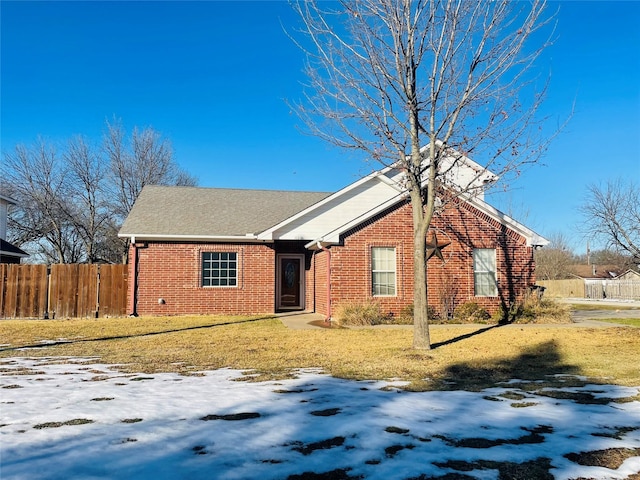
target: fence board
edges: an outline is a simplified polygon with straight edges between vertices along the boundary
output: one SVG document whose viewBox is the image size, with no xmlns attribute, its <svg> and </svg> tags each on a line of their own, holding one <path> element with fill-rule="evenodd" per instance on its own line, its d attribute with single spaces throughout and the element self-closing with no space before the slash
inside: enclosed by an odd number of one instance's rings
<svg viewBox="0 0 640 480">
<path fill-rule="evenodd" d="M 583 298 L 585 295 L 585 289 L 584 280 L 580 279 L 566 279 L 562 280 L 537 280 L 537 284 L 545 287 L 544 295 L 548 297 L 559 297 L 563 298 L 572 297 Z"/>
<path fill-rule="evenodd" d="M 634 280 L 622 280 L 609 279 L 605 280 L 585 280 L 586 293 L 585 294 L 587 298 L 600 299 L 640 300 L 640 281 Z"/>
<path fill-rule="evenodd" d="M 0 264 L 0 318 L 93 318 L 99 316 L 122 316 L 126 314 L 127 296 L 128 265 L 119 265 L 57 264 L 50 267 L 46 265 L 12 264 Z"/>
<path fill-rule="evenodd" d="M 127 302 L 127 297 L 128 265 L 121 265 L 101 265 L 100 271 L 98 301 L 99 299 L 99 311 L 101 316 L 116 316 L 125 314 Z"/>
<path fill-rule="evenodd" d="M 46 311 L 47 285 L 47 265 L 0 264 L 0 318 L 43 318 Z"/>
</svg>

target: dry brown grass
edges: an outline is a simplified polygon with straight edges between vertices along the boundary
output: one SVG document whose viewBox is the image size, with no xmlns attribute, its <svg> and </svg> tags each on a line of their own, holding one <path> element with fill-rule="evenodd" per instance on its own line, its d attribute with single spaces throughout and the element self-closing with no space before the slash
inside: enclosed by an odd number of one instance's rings
<svg viewBox="0 0 640 480">
<path fill-rule="evenodd" d="M 628 311 L 633 310 L 640 310 L 640 306 L 632 306 L 613 304 L 606 304 L 602 302 L 598 302 L 588 303 L 576 303 L 572 304 L 570 303 L 564 304 L 573 310 L 582 310 L 584 311 L 601 310 Z"/>
<path fill-rule="evenodd" d="M 0 321 L 0 357 L 23 356 L 92 356 L 107 364 L 122 364 L 127 371 L 149 373 L 165 371 L 193 374 L 200 371 L 225 367 L 258 372 L 258 379 L 287 376 L 295 368 L 318 367 L 338 377 L 357 379 L 382 379 L 399 378 L 411 381 L 410 389 L 448 388 L 482 388 L 500 381 L 518 378 L 529 380 L 550 379 L 549 375 L 564 374 L 584 375 L 609 383 L 640 386 L 640 372 L 637 368 L 637 353 L 640 349 L 640 329 L 627 327 L 587 328 L 527 325 L 489 326 L 431 326 L 431 341 L 435 348 L 429 351 L 416 351 L 411 348 L 412 332 L 410 328 L 388 328 L 289 330 L 275 318 L 183 317 L 97 319 L 93 320 Z M 23 350 L 17 348 L 62 339 L 68 340 L 57 344 Z"/>
</svg>

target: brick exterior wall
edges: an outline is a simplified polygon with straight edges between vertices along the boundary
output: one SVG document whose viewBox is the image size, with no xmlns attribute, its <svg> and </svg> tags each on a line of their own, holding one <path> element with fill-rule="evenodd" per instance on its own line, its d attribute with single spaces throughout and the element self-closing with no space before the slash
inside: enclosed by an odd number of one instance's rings
<svg viewBox="0 0 640 480">
<path fill-rule="evenodd" d="M 138 265 L 137 282 L 130 282 L 129 311 L 133 313 L 133 289 L 137 287 L 137 298 L 136 313 L 140 315 L 217 314 L 251 314 L 273 312 L 275 295 L 275 252 L 272 245 L 238 244 L 216 244 L 148 242 L 138 245 L 136 252 L 130 251 L 131 265 L 130 278 L 133 278 L 134 263 Z M 236 252 L 238 264 L 238 287 L 202 287 L 202 252 Z M 134 261 L 136 254 L 138 259 Z"/>
<path fill-rule="evenodd" d="M 134 271 L 137 265 L 137 280 L 129 282 L 129 312 L 142 315 L 215 314 L 247 314 L 274 313 L 276 304 L 276 255 L 280 253 L 305 253 L 305 309 L 327 315 L 342 302 L 375 300 L 380 303 L 384 311 L 398 315 L 404 307 L 413 303 L 413 259 L 411 206 L 406 202 L 344 234 L 342 244 L 314 252 L 304 251 L 303 242 L 277 242 L 273 244 L 215 244 L 160 242 L 146 242 L 130 247 L 130 280 L 135 278 Z M 432 226 L 441 240 L 450 240 L 451 244 L 442 250 L 446 263 L 435 257 L 429 260 L 427 274 L 429 305 L 438 313 L 451 313 L 457 305 L 473 300 L 493 313 L 500 307 L 520 298 L 535 281 L 532 247 L 527 247 L 524 238 L 468 204 L 452 205 L 433 220 Z M 238 287 L 202 287 L 202 252 L 237 252 L 238 268 Z M 394 247 L 396 251 L 396 295 L 387 297 L 372 297 L 371 252 L 372 247 Z M 473 248 L 496 249 L 498 292 L 497 297 L 475 297 L 474 292 Z M 327 276 L 330 267 L 330 307 Z M 134 311 L 134 292 L 137 299 Z"/>
<path fill-rule="evenodd" d="M 526 246 L 526 239 L 469 205 L 464 203 L 449 207 L 432 221 L 432 228 L 441 240 L 448 240 L 452 243 L 442 250 L 446 263 L 433 256 L 428 263 L 427 276 L 429 305 L 440 314 L 452 313 L 456 306 L 472 300 L 494 313 L 501 305 L 507 306 L 513 301 L 520 298 L 535 281 L 533 257 L 533 249 Z M 407 203 L 360 226 L 345 234 L 342 246 L 331 247 L 331 296 L 333 309 L 342 302 L 357 301 L 376 301 L 382 306 L 383 312 L 398 315 L 404 307 L 413 303 L 413 251 L 411 206 Z M 396 251 L 396 296 L 375 298 L 372 294 L 371 263 L 371 251 L 372 247 L 394 247 Z M 474 248 L 488 248 L 496 250 L 498 297 L 474 296 L 473 252 Z M 317 304 L 317 312 L 327 315 L 325 304 Z"/>
<path fill-rule="evenodd" d="M 308 304 L 313 306 L 314 311 L 327 316 L 329 311 L 328 306 L 328 283 L 327 281 L 329 253 L 325 251 L 320 250 L 314 253 L 311 272 L 312 280 L 307 285 L 314 285 L 314 290 L 313 304 Z"/>
</svg>

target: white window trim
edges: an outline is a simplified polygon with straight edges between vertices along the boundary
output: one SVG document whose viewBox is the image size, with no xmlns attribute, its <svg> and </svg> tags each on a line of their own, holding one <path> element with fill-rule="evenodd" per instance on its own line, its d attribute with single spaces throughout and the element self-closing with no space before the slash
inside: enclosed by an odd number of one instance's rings
<svg viewBox="0 0 640 480">
<path fill-rule="evenodd" d="M 473 251 L 473 280 L 474 296 L 479 297 L 497 297 L 498 295 L 497 261 L 497 253 L 495 248 L 475 248 Z M 476 254 L 481 251 L 491 251 L 493 254 L 493 270 L 480 270 L 476 268 L 477 266 Z M 493 277 L 493 291 L 489 294 L 478 293 L 479 287 L 478 289 L 477 274 L 485 274 L 483 275 L 491 274 Z"/>
<path fill-rule="evenodd" d="M 201 288 L 210 289 L 208 288 L 218 289 L 239 288 L 239 256 L 238 252 L 234 251 L 218 250 L 207 250 L 201 252 L 200 265 L 200 284 Z M 204 263 L 206 254 L 235 254 L 235 277 L 233 277 L 235 279 L 235 285 L 205 285 L 205 268 Z M 233 278 L 232 277 L 223 277 L 227 279 Z M 207 278 L 213 278 L 212 276 Z"/>
<path fill-rule="evenodd" d="M 371 296 L 377 298 L 382 298 L 397 297 L 398 295 L 397 261 L 397 248 L 394 246 L 372 246 L 370 250 L 370 260 Z M 393 250 L 393 270 L 374 270 L 374 251 L 375 249 Z M 375 293 L 374 273 L 393 273 L 393 286 L 394 294 L 383 294 Z"/>
</svg>

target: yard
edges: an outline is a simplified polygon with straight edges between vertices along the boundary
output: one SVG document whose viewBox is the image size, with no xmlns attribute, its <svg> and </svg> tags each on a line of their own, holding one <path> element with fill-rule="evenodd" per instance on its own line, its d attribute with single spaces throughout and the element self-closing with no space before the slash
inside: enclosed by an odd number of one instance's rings
<svg viewBox="0 0 640 480">
<path fill-rule="evenodd" d="M 318 368 L 334 376 L 347 379 L 400 379 L 410 382 L 408 389 L 417 390 L 447 388 L 481 388 L 514 378 L 538 380 L 560 373 L 586 376 L 628 386 L 640 386 L 640 371 L 637 367 L 637 357 L 640 350 L 640 328 L 579 328 L 554 325 L 512 325 L 502 326 L 480 325 L 451 326 L 435 325 L 431 327 L 432 351 L 418 351 L 411 349 L 411 328 L 288 330 L 277 318 L 225 317 L 194 316 L 190 317 L 148 317 L 80 320 L 0 321 L 0 358 L 19 355 L 97 357 L 105 364 L 118 364 L 123 371 L 147 373 L 168 372 L 187 374 L 196 371 L 230 368 L 258 372 L 258 379 L 285 378 L 291 368 Z M 26 351 L 17 349 L 24 346 L 38 346 Z"/>
<path fill-rule="evenodd" d="M 156 318 L 0 322 L 2 407 L 0 431 L 3 435 L 2 478 L 156 478 L 419 479 L 515 479 L 640 478 L 640 372 L 637 365 L 640 348 L 640 329 L 631 327 L 588 328 L 552 325 L 464 326 L 432 326 L 433 351 L 412 351 L 410 328 L 288 330 L 276 318 L 166 317 Z M 54 456 L 60 468 L 47 468 Z"/>
</svg>

